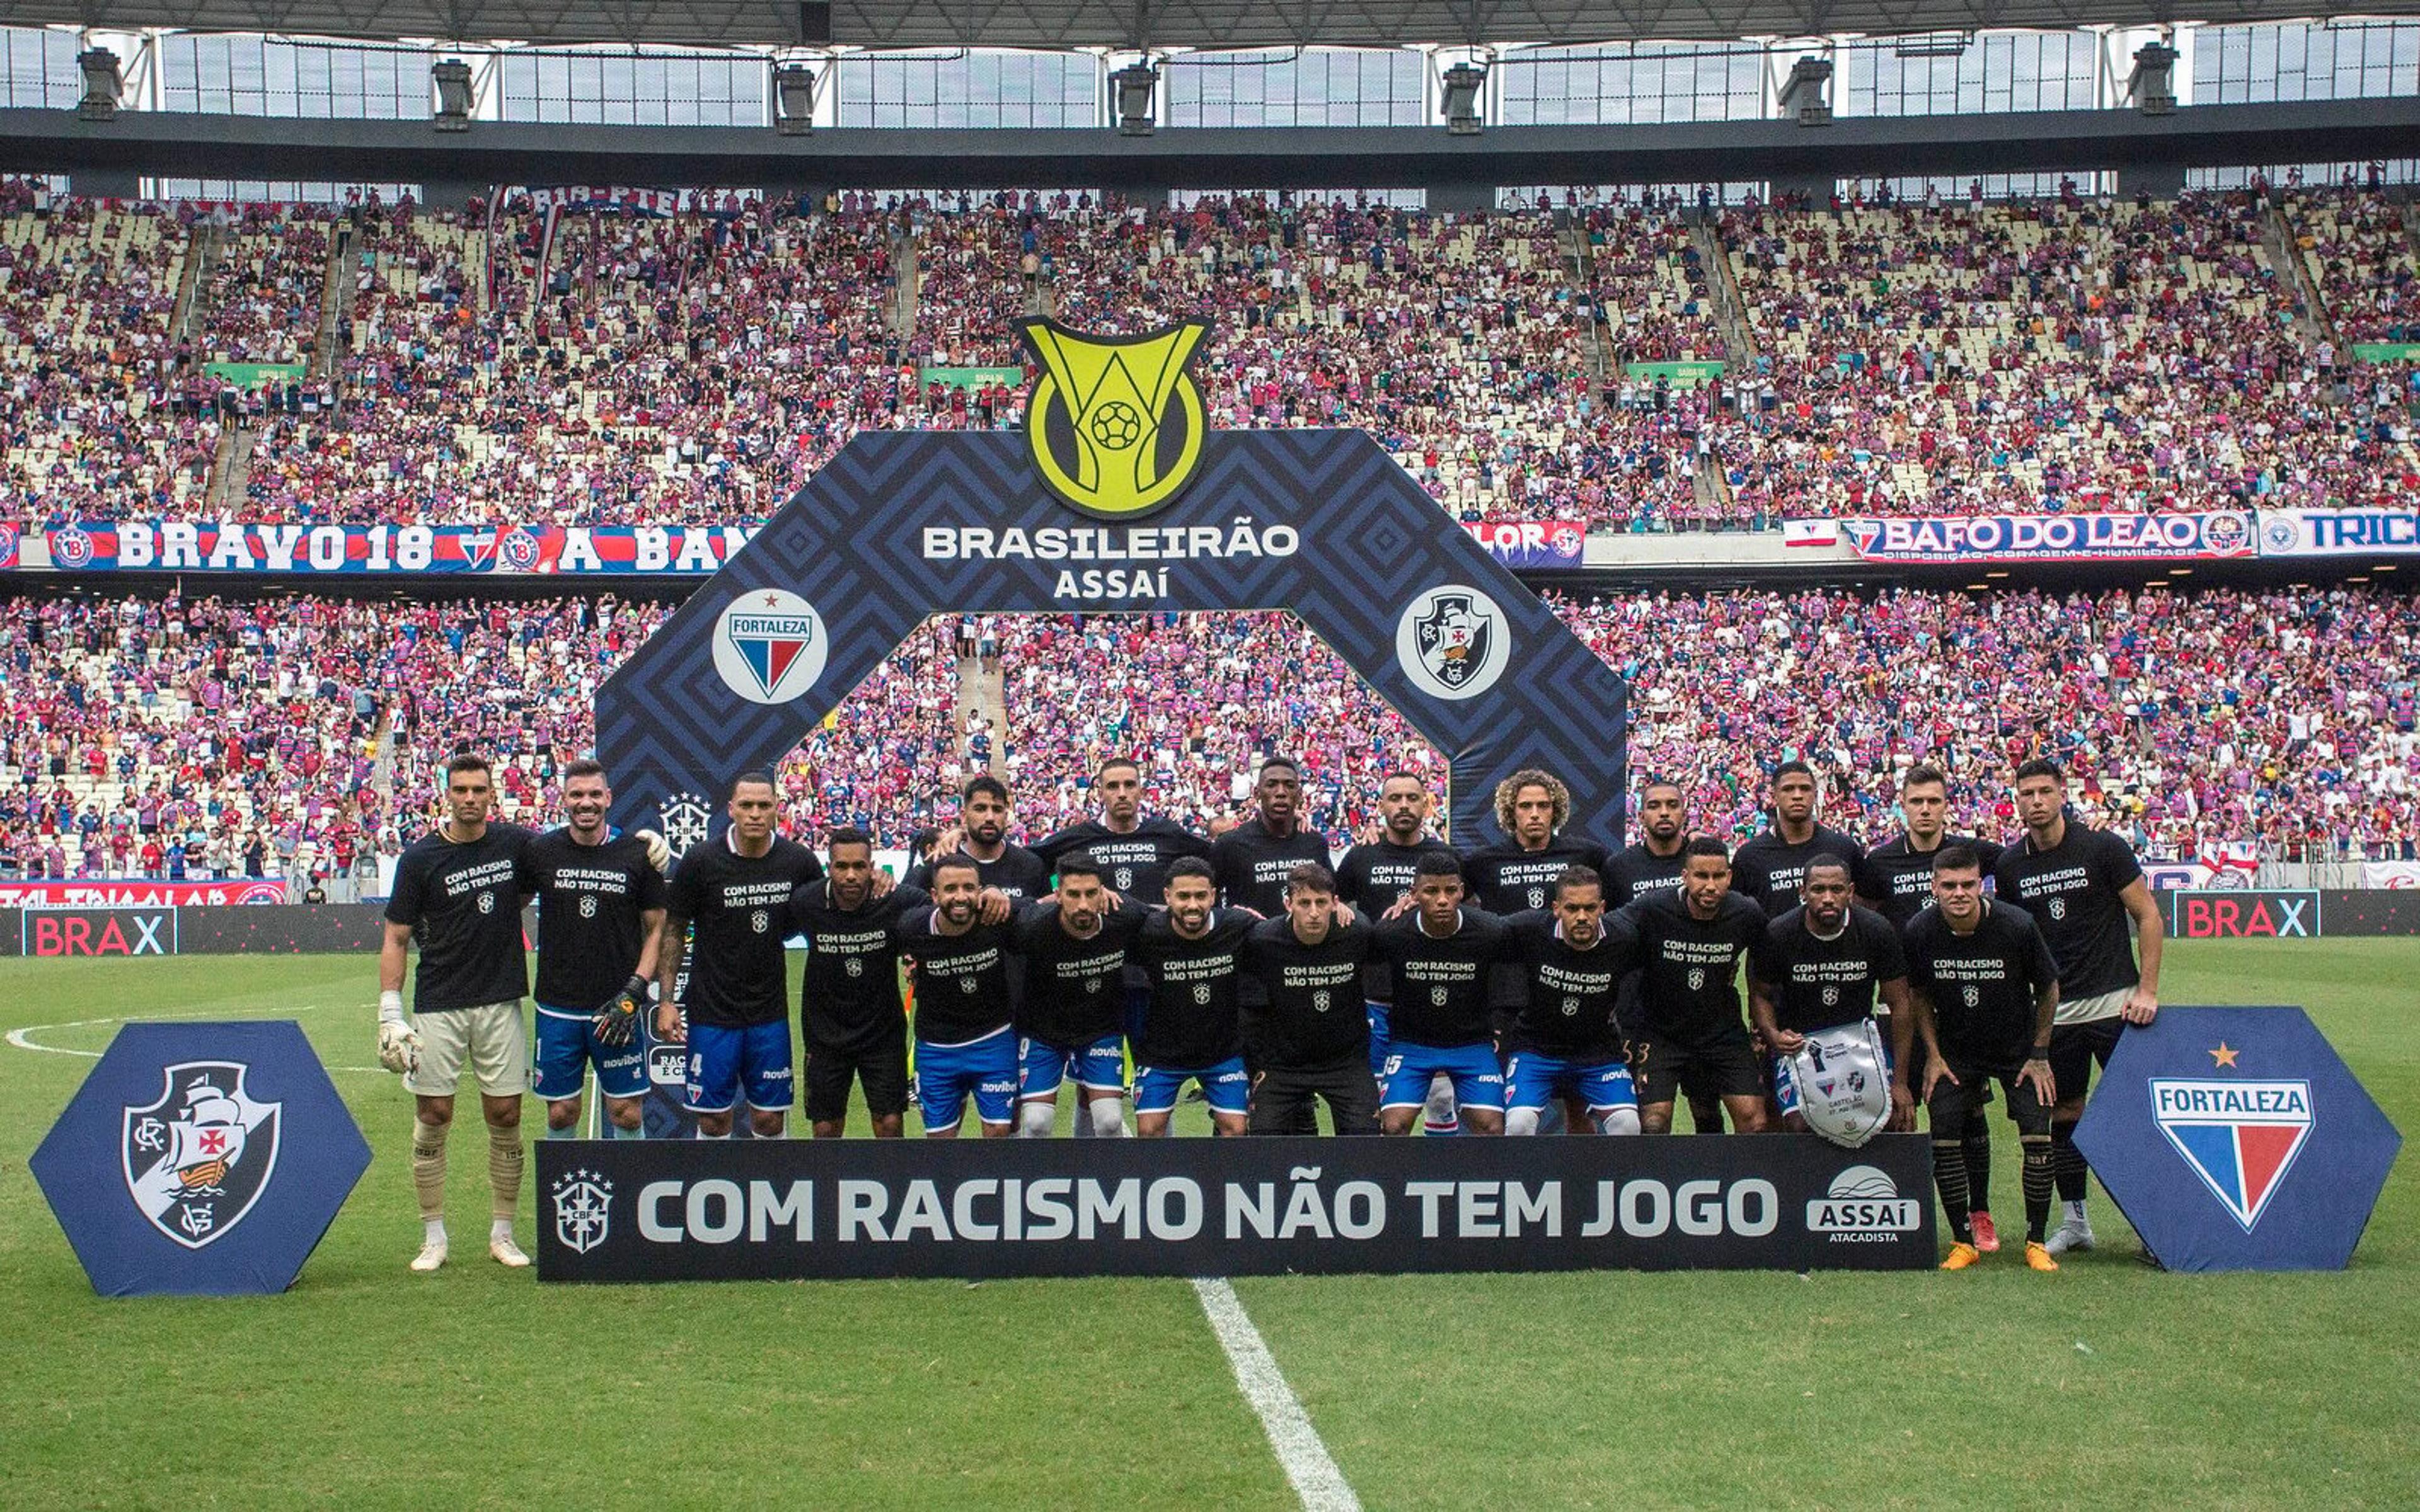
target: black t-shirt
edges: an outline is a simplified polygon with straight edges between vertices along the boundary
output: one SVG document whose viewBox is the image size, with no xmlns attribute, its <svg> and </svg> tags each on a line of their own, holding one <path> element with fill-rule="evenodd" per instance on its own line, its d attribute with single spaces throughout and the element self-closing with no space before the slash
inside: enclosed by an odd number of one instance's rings
<svg viewBox="0 0 2420 1512">
<path fill-rule="evenodd" d="M 1679 849 L 1669 856 L 1655 856 L 1643 842 L 1628 846 L 1609 858 L 1603 870 L 1605 906 L 1609 914 L 1652 891 L 1672 891 L 1680 887 L 1685 856 Z"/>
<path fill-rule="evenodd" d="M 1247 940 L 1246 962 L 1266 995 L 1257 1041 L 1262 1069 L 1283 1071 L 1318 1070 L 1367 1057 L 1369 1031 L 1359 980 L 1371 953 L 1373 933 L 1368 923 L 1332 924 L 1322 943 L 1307 946 L 1296 936 L 1290 918 L 1276 918 L 1254 926 Z"/>
<path fill-rule="evenodd" d="M 1412 890 L 1420 856 L 1435 852 L 1460 858 L 1450 844 L 1434 837 L 1423 837 L 1409 848 L 1384 841 L 1357 843 L 1346 850 L 1336 870 L 1338 900 L 1354 907 L 1357 915 L 1373 923 Z M 1388 974 L 1382 964 L 1373 964 L 1364 973 L 1364 992 L 1371 1002 L 1389 1002 Z"/>
<path fill-rule="evenodd" d="M 2140 980 L 2130 933 L 2130 919 L 2119 894 L 2143 875 L 2132 847 L 2117 836 L 2068 819 L 2060 844 L 2049 851 L 2037 851 L 2028 833 L 2007 849 L 1993 873 L 1998 896 L 2030 913 L 2057 963 L 2063 996 L 2069 1002 L 2136 986 Z"/>
<path fill-rule="evenodd" d="M 1762 938 L 1769 922 L 1754 902 L 1727 892 L 1711 920 L 1697 919 L 1681 892 L 1658 889 L 1639 898 L 1612 916 L 1609 928 L 1631 942 L 1631 954 L 1638 968 L 1638 1018 L 1634 1033 L 1699 1044 L 1745 1026 L 1737 980 L 1740 963 Z"/>
<path fill-rule="evenodd" d="M 1166 817 L 1140 817 L 1133 832 L 1113 832 L 1100 819 L 1089 820 L 1062 830 L 1037 843 L 1032 850 L 1053 872 L 1061 859 L 1071 855 L 1085 855 L 1102 869 L 1104 886 L 1156 905 L 1163 900 L 1168 865 L 1182 856 L 1208 856 L 1211 842 Z"/>
<path fill-rule="evenodd" d="M 1984 877 L 1992 877 L 2004 850 L 1997 843 L 1970 836 L 1946 834 L 1938 846 L 1922 852 L 1913 849 L 1908 835 L 1902 833 L 1867 855 L 1857 883 L 1860 900 L 1901 929 L 1932 902 L 1931 884 L 1933 862 L 1940 850 L 1951 845 L 1963 845 L 1977 853 Z"/>
<path fill-rule="evenodd" d="M 1038 905 L 1018 923 L 1013 946 L 1023 961 L 1023 990 L 1016 1021 L 1021 1035 L 1064 1049 L 1077 1048 L 1122 1032 L 1128 946 L 1149 916 L 1136 905 L 1102 913 L 1096 933 L 1079 940 L 1063 928 L 1061 905 L 1053 899 Z"/>
<path fill-rule="evenodd" d="M 1177 933 L 1166 909 L 1154 910 L 1128 949 L 1143 970 L 1150 989 L 1132 1046 L 1136 1064 L 1176 1069 L 1202 1069 L 1242 1054 L 1239 997 L 1243 945 L 1257 920 L 1235 909 L 1214 909 L 1202 938 L 1189 940 Z"/>
<path fill-rule="evenodd" d="M 1392 1009 L 1388 1020 L 1391 1039 L 1441 1049 L 1491 1041 L 1489 978 L 1494 967 L 1512 957 L 1509 931 L 1503 919 L 1476 908 L 1460 908 L 1458 929 L 1443 938 L 1427 933 L 1417 909 L 1377 927 L 1376 950 L 1389 967 Z"/>
<path fill-rule="evenodd" d="M 1983 915 L 1971 933 L 1960 936 L 1936 906 L 1921 910 L 1903 930 L 1910 985 L 1930 999 L 1944 1058 L 1955 1068 L 2013 1068 L 2032 1051 L 2037 998 L 2058 979 L 2049 948 L 2029 915 L 2013 904 L 1986 898 Z"/>
<path fill-rule="evenodd" d="M 776 836 L 766 855 L 751 857 L 735 851 L 728 832 L 721 839 L 692 846 L 684 854 L 669 885 L 670 913 L 691 921 L 685 1003 L 691 1025 L 736 1028 L 785 1020 L 788 1012 L 785 949 L 790 897 L 799 887 L 823 878 L 822 863 L 809 848 Z"/>
<path fill-rule="evenodd" d="M 667 885 L 649 861 L 645 843 L 628 834 L 590 847 L 577 842 L 566 826 L 535 837 L 522 851 L 517 874 L 520 892 L 536 898 L 541 913 L 535 995 L 541 1005 L 587 1013 L 620 991 L 635 972 L 644 944 L 642 915 L 667 907 Z"/>
<path fill-rule="evenodd" d="M 1863 851 L 1848 835 L 1818 824 L 1808 841 L 1795 845 L 1786 842 L 1775 829 L 1767 828 L 1740 846 L 1733 856 L 1732 891 L 1759 903 L 1769 918 L 1777 918 L 1799 906 L 1807 862 L 1820 855 L 1835 855 L 1850 864 L 1852 887 L 1856 887 L 1862 879 Z"/>
<path fill-rule="evenodd" d="M 998 889 L 1013 900 L 1037 900 L 1051 890 L 1051 868 L 1033 852 L 1011 843 L 1003 845 L 1001 856 L 988 860 L 976 859 L 976 868 L 982 887 Z M 934 890 L 933 863 L 921 861 L 909 870 L 902 881 L 929 894 Z"/>
<path fill-rule="evenodd" d="M 929 905 L 929 896 L 902 883 L 883 897 L 868 897 L 856 910 L 843 910 L 832 899 L 830 880 L 818 880 L 793 890 L 788 906 L 788 929 L 807 939 L 808 952 L 799 985 L 802 1034 L 810 1043 L 844 1049 L 886 1037 L 895 1040 L 906 1020 L 898 968 L 900 953 L 895 926 L 909 910 Z"/>
<path fill-rule="evenodd" d="M 1551 905 L 1554 882 L 1567 870 L 1575 865 L 1601 875 L 1609 860 L 1604 847 L 1593 842 L 1557 834 L 1542 851 L 1528 851 L 1512 841 L 1491 843 L 1472 853 L 1463 864 L 1471 900 L 1478 907 L 1494 914 L 1506 915 Z"/>
<path fill-rule="evenodd" d="M 947 935 L 934 933 L 935 907 L 923 904 L 903 913 L 895 931 L 901 952 L 917 963 L 915 1036 L 921 1041 L 950 1046 L 982 1040 L 1010 1026 L 1016 1011 L 1011 955 L 1016 929 L 1031 907 L 1020 907 L 1008 921 L 993 926 L 977 920 L 964 934 Z"/>
<path fill-rule="evenodd" d="M 1829 940 L 1820 939 L 1807 928 L 1805 908 L 1794 908 L 1768 923 L 1761 949 L 1751 956 L 1751 970 L 1774 990 L 1777 1026 L 1800 1033 L 1853 1023 L 1872 1013 L 1879 985 L 1908 974 L 1900 933 L 1880 916 L 1859 905 L 1850 904 L 1840 933 Z"/>
<path fill-rule="evenodd" d="M 520 999 L 528 991 L 517 870 L 522 851 L 535 838 L 530 829 L 490 823 L 479 840 L 462 844 L 446 840 L 442 826 L 413 842 L 398 859 L 384 916 L 387 922 L 411 926 L 419 950 L 413 1002 L 414 1012 L 441 1011 Z"/>
<path fill-rule="evenodd" d="M 1269 918 L 1283 915 L 1286 876 L 1295 864 L 1311 860 L 1326 868 L 1332 861 L 1324 837 L 1307 827 L 1298 827 L 1288 837 L 1274 836 L 1258 817 L 1245 821 L 1212 843 L 1210 856 L 1225 904 L 1250 908 Z"/>
<path fill-rule="evenodd" d="M 1610 932 L 1601 933 L 1594 945 L 1582 951 L 1563 938 L 1559 921 L 1549 910 L 1531 910 L 1509 917 L 1505 921 L 1527 977 L 1528 999 L 1513 1026 L 1513 1044 L 1553 1056 L 1587 1059 L 1619 1058 L 1621 1037 L 1614 1022 L 1617 990 L 1631 963 L 1626 941 Z"/>
</svg>

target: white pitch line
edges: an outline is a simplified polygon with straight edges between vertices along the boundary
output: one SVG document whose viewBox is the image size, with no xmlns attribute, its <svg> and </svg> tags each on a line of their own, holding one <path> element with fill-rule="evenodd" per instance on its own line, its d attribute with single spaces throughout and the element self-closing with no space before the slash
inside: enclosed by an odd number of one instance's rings
<svg viewBox="0 0 2420 1512">
<path fill-rule="evenodd" d="M 1241 1392 L 1258 1415 L 1278 1459 L 1307 1512 L 1359 1512 L 1360 1503 L 1323 1442 L 1230 1283 L 1223 1278 L 1196 1279 L 1191 1284 L 1228 1358 Z"/>
<path fill-rule="evenodd" d="M 223 1008 L 189 1012 L 112 1016 L 30 1026 L 8 1031 L 5 1037 L 7 1043 L 21 1050 L 94 1059 L 99 1059 L 103 1052 L 37 1043 L 32 1037 L 35 1033 L 105 1025 L 178 1019 L 223 1018 L 229 1011 Z M 290 1015 L 316 1011 L 324 1005 L 302 1005 L 283 1011 Z M 381 1068 L 340 1066 L 325 1069 L 342 1072 L 372 1072 Z"/>
</svg>

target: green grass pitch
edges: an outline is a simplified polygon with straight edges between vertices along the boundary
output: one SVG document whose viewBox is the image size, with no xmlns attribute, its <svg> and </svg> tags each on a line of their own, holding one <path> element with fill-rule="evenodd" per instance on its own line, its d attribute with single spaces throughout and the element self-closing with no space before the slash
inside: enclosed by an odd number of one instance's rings
<svg viewBox="0 0 2420 1512">
<path fill-rule="evenodd" d="M 0 1027 L 54 1049 L 99 1051 L 124 1017 L 293 1016 L 312 1034 L 378 1158 L 291 1293 L 265 1300 L 106 1302 L 93 1296 L 24 1165 L 91 1060 L 0 1044 L 0 1506 L 672 1505 L 1286 1506 L 1292 1494 L 1187 1284 L 1177 1280 L 543 1288 L 484 1258 L 484 1140 L 457 1136 L 451 1201 L 457 1260 L 434 1279 L 404 1272 L 418 1237 L 405 1162 L 409 1099 L 373 1064 L 370 961 L 228 957 L 133 963 L 0 962 Z M 2420 1377 L 2420 1176 L 2400 1165 L 2348 1273 L 2181 1277 L 2144 1268 L 2116 1210 L 2095 1192 L 2102 1249 L 2040 1278 L 2007 1251 L 1967 1274 L 1564 1274 L 1248 1279 L 1236 1288 L 1347 1479 L 1369 1507 L 2410 1506 L 2420 1503 L 2411 1381 Z M 2420 1096 L 2420 940 L 2171 945 L 2169 1002 L 2304 1002 L 2381 1104 L 2408 1129 Z M 2005 1234 L 2020 1233 L 2015 1141 L 2002 1129 L 1993 1192 Z"/>
</svg>

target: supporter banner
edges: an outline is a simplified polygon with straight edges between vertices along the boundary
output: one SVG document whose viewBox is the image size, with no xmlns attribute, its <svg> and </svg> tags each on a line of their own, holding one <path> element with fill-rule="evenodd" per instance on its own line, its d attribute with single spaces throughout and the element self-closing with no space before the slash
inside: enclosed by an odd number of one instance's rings
<svg viewBox="0 0 2420 1512">
<path fill-rule="evenodd" d="M 1496 559 L 1511 568 L 1577 568 L 1582 564 L 1587 532 L 1584 523 L 1573 519 L 1543 522 L 1524 521 L 1463 521 L 1463 529 Z"/>
<path fill-rule="evenodd" d="M 171 907 L 30 909 L 20 914 L 19 942 L 22 956 L 42 958 L 165 956 L 178 953 L 178 909 Z"/>
<path fill-rule="evenodd" d="M 94 521 L 70 524 L 44 532 L 52 567 L 69 571 L 149 570 L 299 573 L 452 574 L 628 574 L 711 575 L 752 538 L 754 526 L 391 526 L 357 527 L 270 523 Z"/>
<path fill-rule="evenodd" d="M 2410 555 L 2420 552 L 2420 511 L 2350 508 L 2339 510 L 2259 510 L 2258 548 L 2262 557 Z"/>
<path fill-rule="evenodd" d="M 2149 1026 L 2127 1028 L 2096 1088 L 2074 1138 L 2094 1170 L 2161 1266 L 2180 1271 L 2342 1269 L 2349 1262 L 2399 1148 L 2400 1135 L 2300 1007 L 2166 1007 Z"/>
<path fill-rule="evenodd" d="M 57 879 L 0 883 L 0 908 L 186 907 L 228 904 L 282 904 L 287 900 L 285 881 L 252 878 L 208 882 L 180 882 L 144 878 L 125 879 Z"/>
<path fill-rule="evenodd" d="M 245 388 L 258 387 L 270 381 L 299 381 L 307 375 L 307 365 L 302 363 L 264 363 L 212 362 L 204 364 L 204 375 Z"/>
<path fill-rule="evenodd" d="M 540 1141 L 537 1146 L 539 1279 L 552 1281 L 1248 1274 L 1623 1269 L 1931 1269 L 1936 1257 L 1928 1140 L 1889 1134 L 1852 1151 L 1807 1135 L 1754 1138 L 1461 1140 L 1276 1138 L 1071 1141 Z"/>
<path fill-rule="evenodd" d="M 2365 887 L 2385 889 L 2420 889 L 2420 862 L 2405 861 L 2372 861 L 2362 864 L 2362 879 Z"/>
<path fill-rule="evenodd" d="M 2226 889 L 2211 891 L 2181 890 L 2162 894 L 2167 916 L 2167 929 L 2172 937 L 2190 939 L 2235 938 L 2253 939 L 2313 938 L 2322 934 L 2324 911 L 2320 893 L 2314 889 Z"/>
<path fill-rule="evenodd" d="M 2375 363 L 2420 360 L 2420 343 L 2353 343 L 2350 347 L 2351 355 L 2358 361 Z"/>
<path fill-rule="evenodd" d="M 1868 560 L 1914 562 L 2127 561 L 2217 560 L 2250 556 L 2254 551 L 2254 516 L 2246 511 L 2223 511 L 2202 514 L 2099 514 L 1905 518 L 1848 518 L 1840 521 L 1858 555 Z"/>
<path fill-rule="evenodd" d="M 925 366 L 919 369 L 919 382 L 924 385 L 939 384 L 971 391 L 987 388 L 1018 388 L 1024 385 L 1027 377 L 1022 367 L 983 367 Z"/>
<path fill-rule="evenodd" d="M 647 189 L 620 186 L 547 186 L 525 190 L 535 209 L 582 213 L 607 211 L 665 217 L 686 212 L 721 216 L 740 214 L 751 195 L 736 190 Z"/>
<path fill-rule="evenodd" d="M 1628 377 L 1650 382 L 1661 377 L 1676 388 L 1695 388 L 1720 377 L 1726 369 L 1726 363 L 1719 360 L 1637 363 L 1626 363 L 1624 370 Z"/>
<path fill-rule="evenodd" d="M 369 1162 L 369 1149 L 300 1027 L 291 1022 L 131 1023 L 119 1031 L 33 1156 L 29 1166 L 96 1290 L 104 1295 L 277 1293 L 288 1288 Z"/>
<path fill-rule="evenodd" d="M 1835 519 L 1785 520 L 1783 524 L 1785 548 L 1837 548 L 1840 541 L 1839 522 L 1836 518 Z"/>
<path fill-rule="evenodd" d="M 19 530 L 13 523 L 0 522 L 0 570 L 15 569 L 19 564 Z"/>
</svg>

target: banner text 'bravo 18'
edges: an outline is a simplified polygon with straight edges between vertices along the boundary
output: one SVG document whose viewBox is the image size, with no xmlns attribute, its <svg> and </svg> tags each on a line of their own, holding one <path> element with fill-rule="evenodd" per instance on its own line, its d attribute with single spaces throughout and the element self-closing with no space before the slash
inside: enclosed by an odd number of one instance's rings
<svg viewBox="0 0 2420 1512">
<path fill-rule="evenodd" d="M 1036 467 L 1047 486 L 1062 501 L 1083 513 L 1105 518 L 1135 519 L 1171 501 L 1195 478 L 1207 424 L 1201 394 L 1187 368 L 1207 330 L 1201 323 L 1187 323 L 1147 335 L 1109 337 L 1082 335 L 1044 318 L 1025 322 L 1022 334 L 1043 369 L 1027 405 L 1027 431 Z"/>
</svg>

